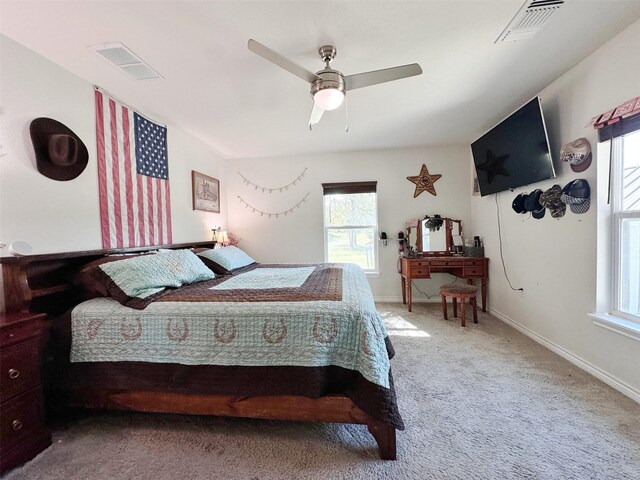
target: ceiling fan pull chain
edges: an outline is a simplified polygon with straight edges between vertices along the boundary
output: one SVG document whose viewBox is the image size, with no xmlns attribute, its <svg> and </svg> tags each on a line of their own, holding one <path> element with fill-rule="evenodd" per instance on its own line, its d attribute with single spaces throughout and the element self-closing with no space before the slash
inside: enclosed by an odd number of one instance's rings
<svg viewBox="0 0 640 480">
<path fill-rule="evenodd" d="M 345 107 L 345 132 L 347 133 L 349 132 L 348 119 L 348 109 L 347 105 L 348 105 L 347 99 L 345 94 L 345 101 L 344 99 Z"/>
</svg>

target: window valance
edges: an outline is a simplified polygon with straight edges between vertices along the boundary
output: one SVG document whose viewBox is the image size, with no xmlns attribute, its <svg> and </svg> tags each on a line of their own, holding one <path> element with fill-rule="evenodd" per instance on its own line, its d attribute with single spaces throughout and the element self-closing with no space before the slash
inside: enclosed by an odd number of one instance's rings
<svg viewBox="0 0 640 480">
<path fill-rule="evenodd" d="M 611 139 L 639 129 L 640 127 L 640 97 L 634 97 L 619 105 L 613 109 L 598 115 L 592 118 L 587 126 L 592 126 L 599 130 L 599 142 L 606 141 Z"/>
<path fill-rule="evenodd" d="M 366 181 L 364 182 L 351 182 L 329 183 L 323 183 L 322 186 L 324 195 L 346 194 L 367 193 L 376 193 L 377 181 Z"/>
<path fill-rule="evenodd" d="M 640 115 L 633 115 L 635 116 L 619 119 L 621 120 L 611 125 L 607 125 L 601 128 L 598 133 L 600 142 L 606 141 L 632 132 L 640 129 Z"/>
</svg>

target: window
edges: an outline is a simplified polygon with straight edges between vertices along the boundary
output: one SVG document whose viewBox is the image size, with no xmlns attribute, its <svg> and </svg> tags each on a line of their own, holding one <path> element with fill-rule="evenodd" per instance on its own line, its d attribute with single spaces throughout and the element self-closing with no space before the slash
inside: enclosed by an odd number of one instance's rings
<svg viewBox="0 0 640 480">
<path fill-rule="evenodd" d="M 613 186 L 612 190 L 614 269 L 613 313 L 640 322 L 640 130 L 614 138 Z"/>
<path fill-rule="evenodd" d="M 600 130 L 600 140 L 613 142 L 608 144 L 611 152 L 611 170 L 610 192 L 612 227 L 612 270 L 611 314 L 640 324 L 640 115 L 636 115 Z"/>
<path fill-rule="evenodd" d="M 354 263 L 361 267 L 367 272 L 377 272 L 378 261 L 377 256 L 377 209 L 376 182 L 352 182 L 348 183 L 339 183 L 323 184 L 324 198 L 324 230 L 325 262 Z"/>
</svg>

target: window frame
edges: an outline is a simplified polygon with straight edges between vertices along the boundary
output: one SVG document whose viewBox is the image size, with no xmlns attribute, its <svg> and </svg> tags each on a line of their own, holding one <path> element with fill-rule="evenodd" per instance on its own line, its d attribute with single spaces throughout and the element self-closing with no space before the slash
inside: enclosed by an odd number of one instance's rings
<svg viewBox="0 0 640 480">
<path fill-rule="evenodd" d="M 324 259 L 325 264 L 329 262 L 329 244 L 328 240 L 330 230 L 373 229 L 373 269 L 362 268 L 366 275 L 379 275 L 379 263 L 378 234 L 379 228 L 378 226 L 379 220 L 377 186 L 377 181 L 369 181 L 366 182 L 323 183 L 323 213 Z M 327 225 L 327 221 L 326 196 L 337 194 L 361 194 L 363 193 L 371 193 L 374 195 L 375 211 L 375 224 L 371 225 L 353 225 L 349 224 L 343 225 Z"/>
</svg>

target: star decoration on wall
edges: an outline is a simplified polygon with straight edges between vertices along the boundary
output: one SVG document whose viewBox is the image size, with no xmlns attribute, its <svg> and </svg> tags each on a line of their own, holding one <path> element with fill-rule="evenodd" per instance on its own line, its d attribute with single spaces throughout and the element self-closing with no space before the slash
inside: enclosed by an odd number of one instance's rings
<svg viewBox="0 0 640 480">
<path fill-rule="evenodd" d="M 430 174 L 425 164 L 423 164 L 419 175 L 407 177 L 407 179 L 416 185 L 414 193 L 414 199 L 423 192 L 426 191 L 430 193 L 435 196 L 437 196 L 434 184 L 437 180 L 441 178 L 442 174 Z"/>
<path fill-rule="evenodd" d="M 505 167 L 504 163 L 510 155 L 508 154 L 497 156 L 490 150 L 487 150 L 486 159 L 483 163 L 477 165 L 475 169 L 485 171 L 487 175 L 487 183 L 490 184 L 496 175 L 510 176 L 509 170 Z"/>
</svg>

